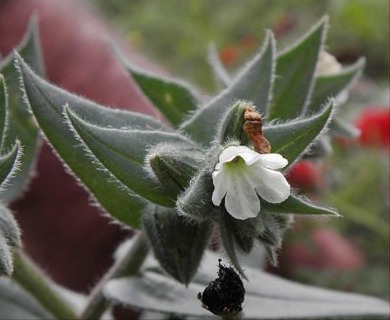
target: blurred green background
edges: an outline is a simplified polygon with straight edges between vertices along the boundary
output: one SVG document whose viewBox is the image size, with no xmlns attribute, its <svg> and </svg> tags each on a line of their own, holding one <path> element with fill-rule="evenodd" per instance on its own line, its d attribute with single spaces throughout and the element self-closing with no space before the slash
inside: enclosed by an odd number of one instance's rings
<svg viewBox="0 0 390 320">
<path fill-rule="evenodd" d="M 220 50 L 234 48 L 239 51 L 237 60 L 229 66 L 235 67 L 262 42 L 265 29 L 272 29 L 276 34 L 279 48 L 283 48 L 290 40 L 303 32 L 325 14 L 329 14 L 331 27 L 327 43 L 331 52 L 344 62 L 352 62 L 363 53 L 368 58 L 367 74 L 380 78 L 388 77 L 389 57 L 389 0 L 323 0 L 319 1 L 307 0 L 274 1 L 262 0 L 244 0 L 240 1 L 228 0 L 166 0 L 162 1 L 148 0 L 88 0 L 97 5 L 98 10 L 125 39 L 141 49 L 154 60 L 159 62 L 177 76 L 190 80 L 200 87 L 209 89 L 214 85 L 206 61 L 207 50 L 210 42 L 214 42 Z"/>
<path fill-rule="evenodd" d="M 264 29 L 272 29 L 276 35 L 279 51 L 302 34 L 322 16 L 327 13 L 331 19 L 326 48 L 344 64 L 352 63 L 362 55 L 368 59 L 362 83 L 351 93 L 351 98 L 339 116 L 351 120 L 366 108 L 372 106 L 389 107 L 389 0 L 324 0 L 320 1 L 306 0 L 275 1 L 261 0 L 166 0 L 162 1 L 148 0 L 85 0 L 95 6 L 99 13 L 125 41 L 168 70 L 172 75 L 189 81 L 206 92 L 213 93 L 217 89 L 207 61 L 207 53 L 211 41 L 215 44 L 222 60 L 229 71 L 235 72 L 260 46 L 265 34 Z M 353 144 L 346 147 L 336 146 L 334 154 L 326 160 L 328 187 L 314 195 L 338 208 L 345 218 L 313 223 L 310 227 L 315 229 L 319 225 L 330 226 L 360 248 L 366 258 L 366 267 L 358 270 L 351 270 L 339 273 L 307 269 L 288 275 L 296 280 L 338 289 L 346 289 L 389 298 L 389 161 L 388 148 L 368 148 Z M 291 231 L 285 241 L 305 241 L 304 236 Z"/>
</svg>

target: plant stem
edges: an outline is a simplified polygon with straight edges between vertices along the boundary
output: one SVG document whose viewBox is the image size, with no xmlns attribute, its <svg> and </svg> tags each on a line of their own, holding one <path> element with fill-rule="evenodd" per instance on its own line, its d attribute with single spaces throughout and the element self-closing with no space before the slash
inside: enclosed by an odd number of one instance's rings
<svg viewBox="0 0 390 320">
<path fill-rule="evenodd" d="M 115 263 L 95 287 L 90 295 L 89 302 L 80 316 L 80 319 L 99 319 L 109 305 L 110 303 L 103 294 L 103 288 L 108 281 L 119 276 L 135 274 L 138 271 L 146 257 L 148 252 L 148 248 L 146 238 L 142 232 L 138 232 L 134 237 L 132 245 L 121 259 L 118 259 Z"/>
<path fill-rule="evenodd" d="M 41 304 L 45 308 L 54 315 L 57 319 L 79 319 L 76 313 L 73 309 L 55 289 L 51 281 L 20 248 L 19 249 L 14 250 L 14 271 L 12 277 L 16 282 L 34 296 Z"/>
</svg>

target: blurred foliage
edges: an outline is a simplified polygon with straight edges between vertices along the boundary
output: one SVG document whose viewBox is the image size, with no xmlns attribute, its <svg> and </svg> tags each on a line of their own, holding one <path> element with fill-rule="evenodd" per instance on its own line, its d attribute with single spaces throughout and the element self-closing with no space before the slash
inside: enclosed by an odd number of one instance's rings
<svg viewBox="0 0 390 320">
<path fill-rule="evenodd" d="M 214 42 L 222 53 L 225 49 L 235 56 L 235 63 L 229 63 L 231 68 L 235 68 L 256 49 L 264 37 L 264 29 L 271 28 L 277 36 L 279 44 L 287 44 L 325 14 L 329 14 L 332 31 L 329 35 L 328 48 L 344 62 L 351 62 L 362 54 L 368 58 L 367 73 L 381 79 L 388 76 L 389 58 L 389 0 L 325 0 L 321 1 L 305 0 L 278 1 L 256 0 L 235 1 L 231 0 L 166 0 L 162 1 L 144 0 L 88 0 L 96 5 L 101 14 L 133 45 L 140 48 L 154 60 L 163 65 L 174 74 L 190 80 L 202 88 L 211 89 L 214 84 L 207 62 L 207 53 L 210 42 Z"/>
</svg>

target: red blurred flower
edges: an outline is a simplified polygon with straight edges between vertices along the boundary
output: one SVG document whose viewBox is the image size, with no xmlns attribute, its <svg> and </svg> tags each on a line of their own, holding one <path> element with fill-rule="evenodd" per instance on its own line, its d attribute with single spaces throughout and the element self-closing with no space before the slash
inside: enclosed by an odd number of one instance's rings
<svg viewBox="0 0 390 320">
<path fill-rule="evenodd" d="M 288 172 L 287 171 L 286 177 L 288 181 L 293 188 L 298 188 L 302 190 L 309 191 L 313 191 L 317 190 L 322 186 L 324 182 L 323 175 L 321 171 L 316 164 L 310 161 L 306 160 L 301 160 L 292 166 Z"/>
<path fill-rule="evenodd" d="M 362 268 L 365 264 L 365 258 L 362 252 L 357 247 L 334 231 L 326 228 L 319 228 L 314 230 L 313 230 L 310 236 L 309 244 L 299 243 L 295 243 L 287 244 L 284 248 L 282 262 L 285 263 L 290 272 L 293 272 L 300 268 L 304 267 L 321 270 L 321 269 L 344 270 L 354 270 Z"/>
<path fill-rule="evenodd" d="M 371 107 L 362 112 L 356 121 L 356 126 L 361 132 L 360 139 L 360 143 L 365 146 L 370 146 L 386 148 L 390 148 L 390 108 Z"/>
<path fill-rule="evenodd" d="M 228 66 L 230 66 L 234 64 L 238 59 L 240 52 L 239 48 L 236 46 L 225 46 L 220 52 L 220 58 L 223 63 Z"/>
</svg>

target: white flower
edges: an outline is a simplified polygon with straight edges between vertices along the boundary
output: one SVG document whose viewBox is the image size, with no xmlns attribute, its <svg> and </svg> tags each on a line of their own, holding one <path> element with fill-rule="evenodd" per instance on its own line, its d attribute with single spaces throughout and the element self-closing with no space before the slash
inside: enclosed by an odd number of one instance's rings
<svg viewBox="0 0 390 320">
<path fill-rule="evenodd" d="M 212 201 L 214 205 L 219 206 L 225 196 L 225 205 L 227 212 L 235 218 L 241 220 L 257 217 L 261 209 L 259 196 L 266 201 L 270 203 L 281 203 L 289 197 L 290 193 L 290 186 L 282 173 L 274 170 L 283 168 L 288 164 L 288 160 L 284 158 L 279 154 L 272 153 L 266 154 L 260 154 L 252 150 L 245 146 L 229 146 L 220 153 L 219 157 L 219 161 L 212 174 L 214 189 L 212 196 Z"/>
</svg>

